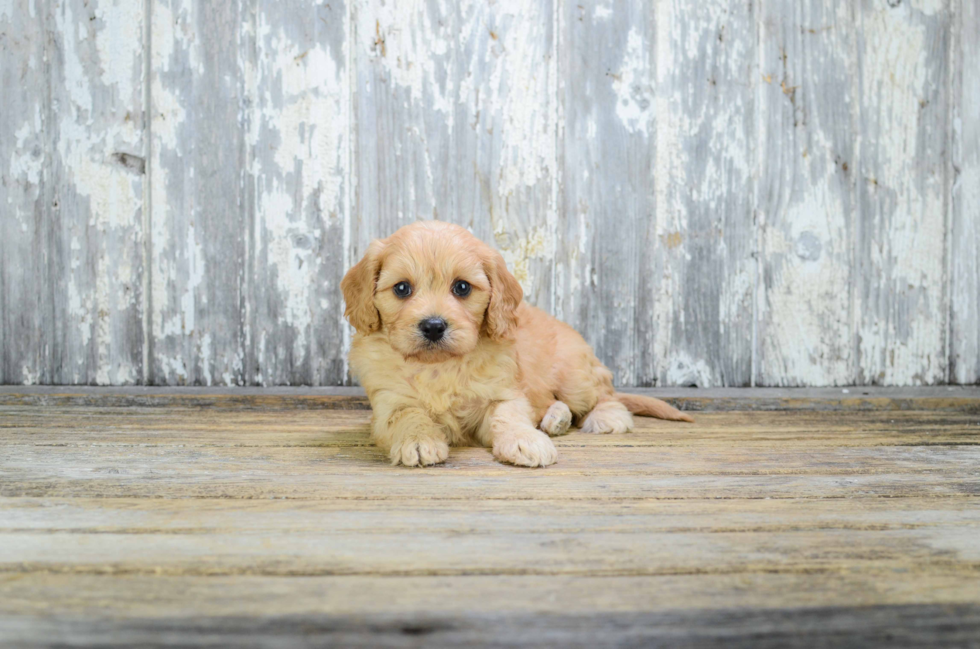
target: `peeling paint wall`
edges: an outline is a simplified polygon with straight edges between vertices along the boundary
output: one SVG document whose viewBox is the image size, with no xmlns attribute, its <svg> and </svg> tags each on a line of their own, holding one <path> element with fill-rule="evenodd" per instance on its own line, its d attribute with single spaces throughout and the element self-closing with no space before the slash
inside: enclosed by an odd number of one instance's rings
<svg viewBox="0 0 980 649">
<path fill-rule="evenodd" d="M 569 3 L 563 0 L 281 0 L 0 0 L 0 383 L 227 385 L 331 385 L 349 382 L 345 357 L 350 341 L 338 281 L 371 241 L 419 217 L 453 220 L 498 247 L 533 302 L 580 330 L 623 385 L 906 385 L 980 382 L 980 15 L 970 0 L 745 0 Z"/>
<path fill-rule="evenodd" d="M 143 9 L 141 2 L 10 0 L 0 3 L 0 230 L 0 348 L 2 352 L 2 383 L 128 384 L 139 382 L 143 375 L 143 219 L 145 183 L 143 152 L 145 147 Z"/>
</svg>

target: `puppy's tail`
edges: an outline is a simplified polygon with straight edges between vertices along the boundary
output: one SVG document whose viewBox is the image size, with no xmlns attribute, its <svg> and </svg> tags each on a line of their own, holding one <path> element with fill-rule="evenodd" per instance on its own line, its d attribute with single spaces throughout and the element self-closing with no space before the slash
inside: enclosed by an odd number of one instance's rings
<svg viewBox="0 0 980 649">
<path fill-rule="evenodd" d="M 676 421 L 694 422 L 693 418 L 661 400 L 655 398 L 633 394 L 617 393 L 613 396 L 626 407 L 633 414 L 655 417 L 660 419 Z"/>
</svg>

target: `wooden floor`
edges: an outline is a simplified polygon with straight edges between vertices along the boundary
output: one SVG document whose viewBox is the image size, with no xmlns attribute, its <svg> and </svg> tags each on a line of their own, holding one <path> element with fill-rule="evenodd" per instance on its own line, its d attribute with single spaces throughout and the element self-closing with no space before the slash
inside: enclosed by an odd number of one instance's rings
<svg viewBox="0 0 980 649">
<path fill-rule="evenodd" d="M 445 466 L 414 470 L 390 467 L 368 440 L 369 415 L 364 397 L 318 392 L 247 392 L 32 390 L 8 388 L 0 394 L 0 646 L 505 646 L 980 646 L 980 389 L 674 392 L 674 403 L 697 412 L 694 425 L 640 419 L 634 435 L 591 436 L 576 432 L 557 440 L 559 463 L 541 471 L 498 465 L 485 448 L 455 448 Z"/>
</svg>

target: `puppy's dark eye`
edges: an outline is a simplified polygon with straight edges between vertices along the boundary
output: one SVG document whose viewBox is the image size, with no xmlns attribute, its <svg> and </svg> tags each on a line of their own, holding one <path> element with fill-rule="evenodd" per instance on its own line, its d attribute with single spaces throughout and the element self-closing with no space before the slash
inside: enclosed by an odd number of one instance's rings
<svg viewBox="0 0 980 649">
<path fill-rule="evenodd" d="M 412 287 L 410 283 L 403 281 L 394 285 L 393 291 L 396 296 L 400 298 L 406 298 L 410 296 L 412 292 Z"/>
<path fill-rule="evenodd" d="M 457 296 L 463 298 L 468 296 L 471 292 L 471 285 L 467 282 L 463 280 L 457 280 L 453 286 L 452 292 Z"/>
</svg>

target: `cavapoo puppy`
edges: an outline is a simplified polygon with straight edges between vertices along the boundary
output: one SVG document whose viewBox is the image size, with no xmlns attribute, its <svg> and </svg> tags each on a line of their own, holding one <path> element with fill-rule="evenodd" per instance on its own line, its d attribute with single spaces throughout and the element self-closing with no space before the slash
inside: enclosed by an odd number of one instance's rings
<svg viewBox="0 0 980 649">
<path fill-rule="evenodd" d="M 527 467 L 548 466 L 557 460 L 557 450 L 549 437 L 566 433 L 574 419 L 586 433 L 625 433 L 633 428 L 632 413 L 673 420 L 694 421 L 659 399 L 614 393 L 611 375 L 577 331 L 523 301 L 522 287 L 508 270 L 502 256 L 461 227 L 437 221 L 407 224 L 387 239 L 372 241 L 363 259 L 348 272 L 341 284 L 346 304 L 345 315 L 356 330 L 349 359 L 352 370 L 366 390 L 373 408 L 373 441 L 389 454 L 392 463 L 408 466 L 439 464 L 447 459 L 450 446 L 474 441 L 491 448 L 497 460 Z"/>
</svg>

